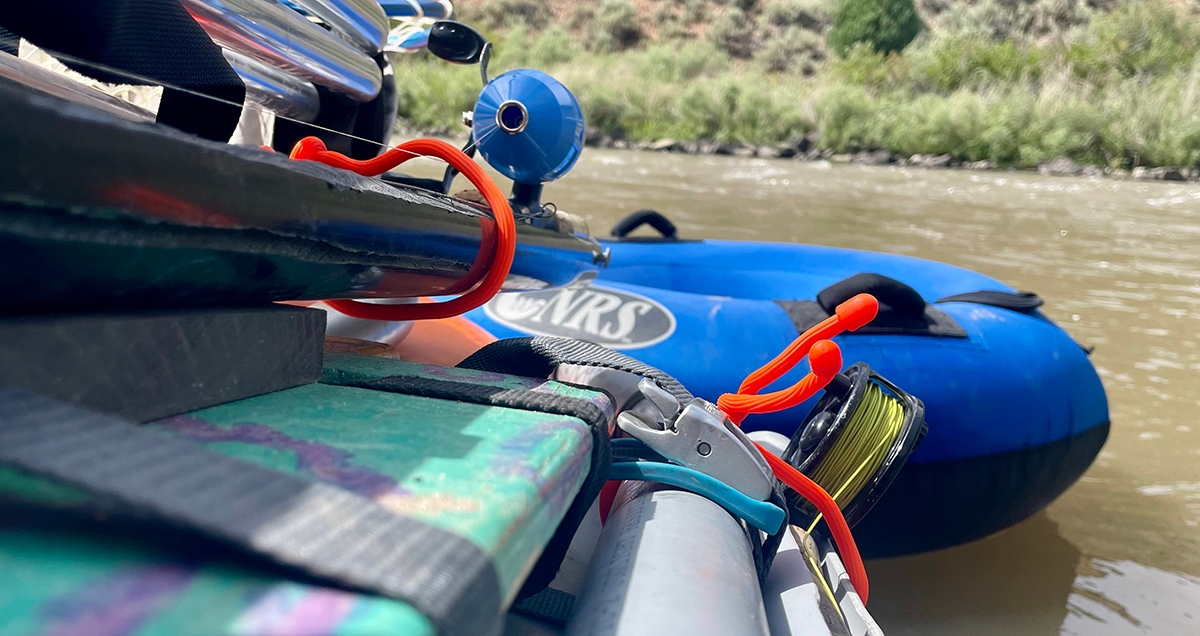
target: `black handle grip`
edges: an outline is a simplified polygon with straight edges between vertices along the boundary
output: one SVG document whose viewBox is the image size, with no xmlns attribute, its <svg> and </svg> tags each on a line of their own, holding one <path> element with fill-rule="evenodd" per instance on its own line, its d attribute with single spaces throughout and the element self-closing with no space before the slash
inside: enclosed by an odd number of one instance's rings
<svg viewBox="0 0 1200 636">
<path fill-rule="evenodd" d="M 924 315 L 926 302 L 915 289 L 897 280 L 877 274 L 869 273 L 860 273 L 845 279 L 826 288 L 817 295 L 817 303 L 831 316 L 838 305 L 861 293 L 870 293 L 885 307 L 881 307 L 881 311 L 891 310 L 892 314 L 917 318 Z"/>
<path fill-rule="evenodd" d="M 677 228 L 671 221 L 657 211 L 648 209 L 634 212 L 619 221 L 611 230 L 611 236 L 618 238 L 623 238 L 643 225 L 648 225 L 655 230 L 665 239 L 677 239 Z"/>
</svg>

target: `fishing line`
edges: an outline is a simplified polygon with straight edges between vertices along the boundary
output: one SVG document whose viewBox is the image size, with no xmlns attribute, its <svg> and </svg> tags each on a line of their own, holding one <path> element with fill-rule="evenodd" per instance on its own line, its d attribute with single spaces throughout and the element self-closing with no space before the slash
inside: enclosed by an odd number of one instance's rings
<svg viewBox="0 0 1200 636">
<path fill-rule="evenodd" d="M 245 106 L 239 103 L 178 86 L 145 76 L 49 49 L 38 47 L 42 51 L 55 58 L 104 72 L 155 86 L 159 86 L 225 105 L 241 109 Z M 278 114 L 272 111 L 276 118 L 310 127 L 314 129 L 370 144 L 381 148 L 380 154 L 391 152 L 398 152 L 406 154 L 413 158 L 442 159 L 436 155 L 423 154 L 400 148 L 403 143 L 390 146 L 374 140 Z M 470 143 L 461 149 L 467 153 L 474 151 L 484 141 L 501 130 L 497 126 L 478 136 L 470 134 Z M 548 203 L 548 208 L 532 214 L 514 214 L 519 218 L 547 218 L 553 216 L 557 210 Z"/>
<path fill-rule="evenodd" d="M 840 617 L 844 622 L 845 616 L 835 595 L 832 590 L 820 565 L 819 560 L 810 548 L 810 533 L 802 531 L 796 526 L 792 525 L 789 529 L 800 550 L 806 559 L 812 578 L 818 582 L 825 596 Z"/>
<path fill-rule="evenodd" d="M 829 493 L 849 524 L 854 525 L 864 517 L 888 488 L 925 433 L 924 406 L 919 400 L 892 384 L 863 363 L 857 363 L 835 377 L 790 441 L 782 457 Z M 805 501 L 793 500 L 791 504 L 797 519 L 809 519 L 808 532 L 812 532 L 824 516 Z"/>
<path fill-rule="evenodd" d="M 189 95 L 236 108 L 242 109 L 244 104 L 178 86 L 153 78 L 77 57 L 50 49 L 38 47 L 42 51 L 57 59 L 117 76 L 135 80 L 141 83 L 168 88 Z M 397 146 L 389 146 L 378 141 L 275 113 L 276 118 L 310 127 L 318 130 L 380 147 L 384 152 L 396 150 Z M 420 154 L 410 151 L 401 151 L 416 157 L 437 158 L 430 155 Z M 475 148 L 481 140 L 473 140 L 468 148 Z"/>
<path fill-rule="evenodd" d="M 895 441 L 901 430 L 904 414 L 903 408 L 895 399 L 885 395 L 878 385 L 868 384 L 861 404 L 850 420 L 845 431 L 836 441 L 826 457 L 813 473 L 812 478 L 834 495 L 835 501 L 843 508 L 860 492 L 885 459 L 887 451 Z"/>
<path fill-rule="evenodd" d="M 894 398 L 888 395 L 876 384 L 871 382 L 866 387 L 860 403 L 844 429 L 811 474 L 811 478 L 831 494 L 840 509 L 845 510 L 864 489 L 883 464 L 903 430 L 905 414 L 904 406 Z M 806 531 L 811 533 L 823 517 L 818 513 Z"/>
</svg>

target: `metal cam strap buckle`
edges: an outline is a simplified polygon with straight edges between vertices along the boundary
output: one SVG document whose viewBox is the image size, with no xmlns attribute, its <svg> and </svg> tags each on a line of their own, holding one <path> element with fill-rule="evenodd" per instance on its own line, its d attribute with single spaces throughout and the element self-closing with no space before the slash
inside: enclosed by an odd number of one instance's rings
<svg viewBox="0 0 1200 636">
<path fill-rule="evenodd" d="M 775 482 L 769 466 L 751 441 L 715 405 L 702 399 L 695 398 L 682 407 L 677 399 L 648 378 L 643 378 L 638 385 L 639 391 L 661 416 L 662 424 L 635 410 L 624 411 L 618 416 L 617 423 L 620 428 L 672 462 L 708 475 L 754 499 L 765 502 L 771 495 Z"/>
</svg>

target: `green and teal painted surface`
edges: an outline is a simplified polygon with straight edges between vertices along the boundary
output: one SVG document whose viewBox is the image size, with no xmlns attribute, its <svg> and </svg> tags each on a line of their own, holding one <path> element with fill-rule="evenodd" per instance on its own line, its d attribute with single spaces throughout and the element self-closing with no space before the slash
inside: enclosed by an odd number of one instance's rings
<svg viewBox="0 0 1200 636">
<path fill-rule="evenodd" d="M 327 384 L 313 384 L 197 411 L 149 425 L 228 455 L 275 470 L 330 484 L 374 499 L 381 506 L 464 536 L 491 556 L 510 601 L 588 474 L 592 436 L 585 423 L 575 418 Z M 0 633 L 19 635 L 155 636 L 200 634 L 352 636 L 362 634 L 433 635 L 432 625 L 415 610 L 398 601 L 289 581 L 235 562 L 203 560 L 108 534 L 66 530 L 48 531 L 0 521 Z M 603 395 L 553 382 L 354 356 L 329 356 L 326 381 L 351 373 L 429 377 L 510 389 L 547 391 L 591 400 L 612 411 Z M 51 508 L 74 507 L 88 500 L 81 491 L 11 471 L 0 470 L 0 498 Z"/>
<path fill-rule="evenodd" d="M 46 532 L 7 526 L 0 528 L 0 633 L 8 635 L 69 636 L 282 635 L 377 636 L 381 635 L 434 636 L 433 626 L 420 613 L 400 601 L 286 581 L 228 562 L 192 562 L 176 553 L 157 550 L 131 540 L 66 531 Z"/>
</svg>

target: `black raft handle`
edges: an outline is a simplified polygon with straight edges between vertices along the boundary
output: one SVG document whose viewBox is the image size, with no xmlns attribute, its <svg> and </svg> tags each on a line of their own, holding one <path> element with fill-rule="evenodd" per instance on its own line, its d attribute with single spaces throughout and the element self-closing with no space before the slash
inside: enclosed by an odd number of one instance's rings
<svg viewBox="0 0 1200 636">
<path fill-rule="evenodd" d="M 677 227 L 663 215 L 655 210 L 646 209 L 631 213 L 614 225 L 610 233 L 614 238 L 623 238 L 643 225 L 648 225 L 659 233 L 663 239 L 672 240 L 677 239 Z"/>
<path fill-rule="evenodd" d="M 832 315 L 838 305 L 861 293 L 870 293 L 881 303 L 880 312 L 915 318 L 923 317 L 927 303 L 916 290 L 900 281 L 883 275 L 871 273 L 859 273 L 827 287 L 817 294 L 817 302 L 827 314 Z"/>
</svg>

